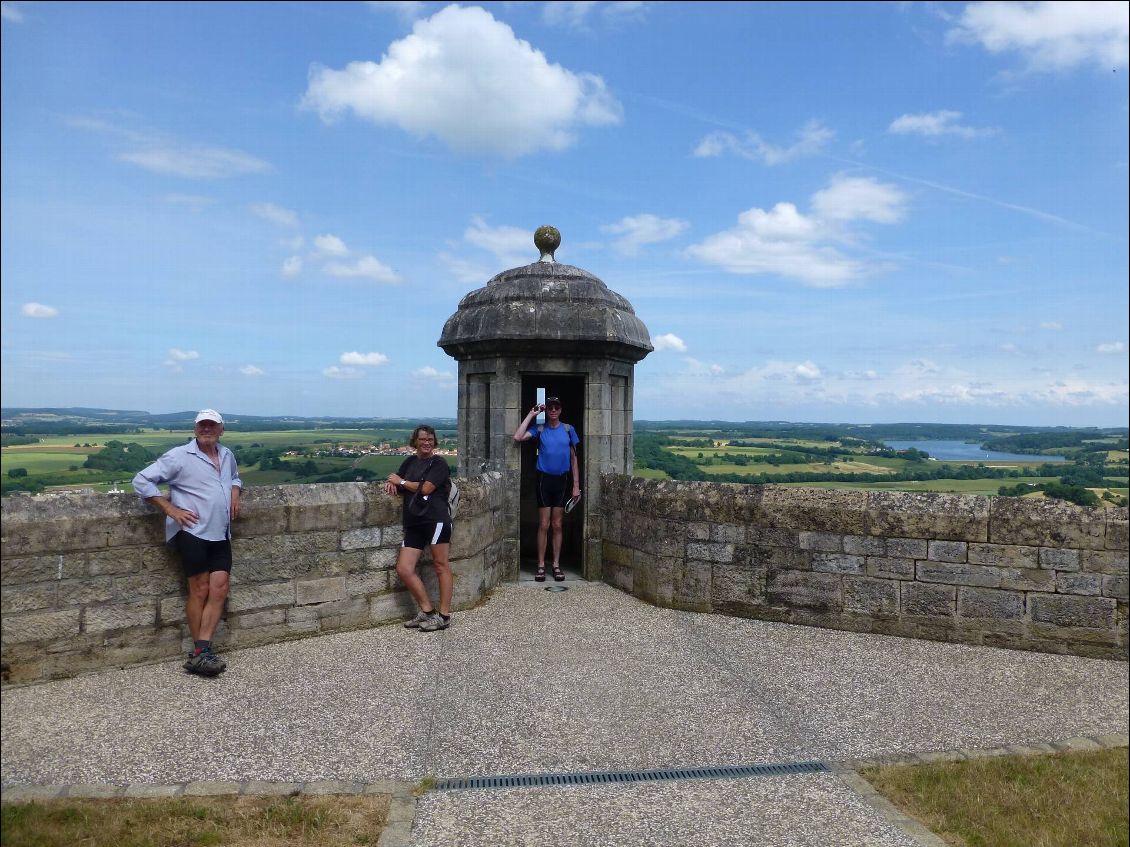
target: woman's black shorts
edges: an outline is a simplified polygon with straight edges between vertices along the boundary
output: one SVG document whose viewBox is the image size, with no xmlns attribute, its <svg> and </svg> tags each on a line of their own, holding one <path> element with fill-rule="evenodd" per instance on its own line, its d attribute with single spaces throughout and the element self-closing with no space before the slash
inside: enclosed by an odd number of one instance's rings
<svg viewBox="0 0 1130 847">
<path fill-rule="evenodd" d="M 537 503 L 540 508 L 561 508 L 565 506 L 571 492 L 572 474 L 552 475 L 537 471 L 536 489 Z"/>
<path fill-rule="evenodd" d="M 452 526 L 450 522 L 438 522 L 404 527 L 403 547 L 422 550 L 431 545 L 449 543 L 452 531 Z"/>
<path fill-rule="evenodd" d="M 185 576 L 190 577 L 213 571 L 225 571 L 230 573 L 232 566 L 232 552 L 229 540 L 211 541 L 201 539 L 182 529 L 175 534 L 169 543 L 179 555 Z"/>
</svg>

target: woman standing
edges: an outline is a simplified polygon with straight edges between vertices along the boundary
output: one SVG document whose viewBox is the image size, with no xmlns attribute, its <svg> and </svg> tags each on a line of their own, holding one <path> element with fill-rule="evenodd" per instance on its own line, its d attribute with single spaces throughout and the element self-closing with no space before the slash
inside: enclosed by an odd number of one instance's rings
<svg viewBox="0 0 1130 847">
<path fill-rule="evenodd" d="M 429 425 L 419 425 L 414 431 L 408 444 L 417 452 L 404 461 L 396 473 L 389 475 L 385 486 L 386 494 L 402 497 L 403 542 L 397 560 L 397 574 L 417 603 L 420 612 L 403 626 L 429 632 L 445 629 L 450 625 L 453 578 L 449 563 L 449 545 L 452 529 L 446 494 L 450 488 L 450 468 L 443 458 L 434 454 L 438 443 L 435 430 Z M 439 609 L 433 604 L 422 581 L 416 572 L 416 566 L 425 547 L 430 547 L 439 587 Z M 418 492 L 420 497 L 412 504 Z"/>
</svg>

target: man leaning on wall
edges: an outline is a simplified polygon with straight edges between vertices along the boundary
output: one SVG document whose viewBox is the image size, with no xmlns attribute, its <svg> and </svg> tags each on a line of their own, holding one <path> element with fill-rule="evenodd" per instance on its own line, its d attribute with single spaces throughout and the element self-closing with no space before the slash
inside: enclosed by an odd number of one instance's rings
<svg viewBox="0 0 1130 847">
<path fill-rule="evenodd" d="M 194 645 L 184 666 L 189 673 L 215 677 L 226 669 L 226 662 L 212 651 L 212 639 L 220 620 L 228 593 L 232 563 L 231 538 L 231 521 L 239 517 L 242 484 L 233 452 L 218 443 L 224 431 L 223 417 L 215 410 L 205 409 L 197 414 L 194 423 L 194 438 L 184 445 L 173 448 L 135 476 L 133 486 L 138 495 L 165 513 L 166 543 L 178 553 L 187 583 L 186 617 Z M 169 495 L 162 494 L 159 485 L 168 485 Z"/>
</svg>

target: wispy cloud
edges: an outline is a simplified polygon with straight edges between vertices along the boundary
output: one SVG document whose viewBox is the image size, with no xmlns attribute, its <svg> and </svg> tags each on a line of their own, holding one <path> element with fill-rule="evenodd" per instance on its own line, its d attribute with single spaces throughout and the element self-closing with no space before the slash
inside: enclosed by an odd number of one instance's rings
<svg viewBox="0 0 1130 847">
<path fill-rule="evenodd" d="M 620 253 L 630 256 L 637 255 L 643 245 L 658 243 L 673 239 L 689 227 L 688 222 L 678 219 L 665 219 L 649 213 L 644 213 L 639 215 L 625 217 L 616 223 L 602 226 L 600 231 L 620 236 L 615 242 L 615 247 Z"/>
<path fill-rule="evenodd" d="M 441 384 L 454 384 L 455 378 L 451 372 L 445 371 L 440 371 L 433 367 L 429 366 L 424 366 L 413 371 L 412 374 L 415 377 L 435 382 Z"/>
<path fill-rule="evenodd" d="M 1110 342 L 1099 344 L 1096 348 L 1096 352 L 1104 354 L 1118 354 L 1126 352 L 1126 345 L 1122 342 Z"/>
<path fill-rule="evenodd" d="M 249 364 L 240 367 L 239 372 L 246 377 L 253 378 L 266 375 L 266 372 L 260 368 L 254 365 Z"/>
<path fill-rule="evenodd" d="M 638 0 L 622 0 L 618 2 L 598 2 L 594 0 L 556 0 L 543 5 L 543 19 L 547 24 L 568 27 L 580 30 L 587 30 L 594 18 L 611 25 L 632 21 L 641 21 L 645 19 L 651 3 Z"/>
<path fill-rule="evenodd" d="M 346 367 L 330 366 L 322 371 L 323 375 L 330 379 L 339 380 L 354 380 L 362 378 L 364 374 L 361 370 L 351 367 Z"/>
<path fill-rule="evenodd" d="M 471 225 L 463 232 L 465 241 L 490 253 L 496 258 L 497 262 L 505 267 L 514 267 L 528 264 L 536 258 L 536 249 L 533 244 L 533 233 L 527 229 L 511 226 L 491 226 L 480 216 L 472 216 Z"/>
<path fill-rule="evenodd" d="M 929 137 L 952 136 L 968 139 L 992 135 L 998 131 L 994 128 L 978 128 L 958 123 L 963 113 L 949 110 L 940 110 L 935 112 L 915 114 L 905 114 L 895 119 L 888 128 L 889 133 L 907 135 L 911 134 Z"/>
<path fill-rule="evenodd" d="M 512 29 L 482 8 L 449 5 L 430 18 L 415 22 L 411 35 L 390 44 L 380 62 L 354 61 L 338 71 L 316 64 L 311 69 L 303 103 L 328 122 L 348 112 L 374 124 L 395 126 L 419 138 L 435 137 L 454 151 L 514 158 L 543 150 L 562 150 L 574 144 L 578 128 L 620 123 L 622 108 L 598 75 L 574 72 L 549 62 L 542 52 L 516 37 Z"/>
<path fill-rule="evenodd" d="M 71 117 L 66 120 L 70 126 L 86 131 L 96 133 L 110 140 L 111 144 L 120 149 L 115 158 L 155 173 L 195 180 L 213 180 L 253 173 L 264 173 L 272 170 L 270 164 L 248 153 L 238 150 L 177 139 L 158 132 L 131 129 L 99 118 Z"/>
<path fill-rule="evenodd" d="M 268 202 L 260 202 L 248 206 L 252 213 L 261 218 L 282 227 L 292 228 L 298 226 L 298 216 L 296 212 Z"/>
<path fill-rule="evenodd" d="M 805 124 L 797 133 L 797 140 L 787 146 L 772 145 L 755 132 L 747 130 L 743 137 L 727 131 L 715 132 L 702 139 L 694 150 L 694 156 L 702 158 L 715 157 L 728 153 L 772 166 L 783 164 L 798 158 L 819 153 L 834 137 L 836 133 L 814 120 Z"/>
<path fill-rule="evenodd" d="M 326 233 L 313 238 L 314 250 L 307 256 L 292 255 L 284 260 L 279 273 L 285 278 L 296 278 L 302 275 L 309 267 L 329 276 L 342 279 L 358 280 L 390 285 L 399 284 L 403 279 L 395 270 L 372 255 L 355 252 L 338 236 Z"/>
<path fill-rule="evenodd" d="M 339 362 L 344 365 L 368 366 L 372 367 L 379 366 L 386 364 L 389 360 L 388 356 L 379 352 L 362 353 L 354 351 L 341 354 Z"/>
<path fill-rule="evenodd" d="M 23 15 L 16 3 L 9 0 L 3 0 L 0 3 L 0 16 L 4 21 L 8 21 L 14 23 L 19 23 L 24 21 Z"/>
<path fill-rule="evenodd" d="M 48 319 L 57 317 L 59 314 L 59 310 L 53 306 L 42 304 L 35 302 L 29 302 L 22 305 L 21 310 L 21 314 L 26 317 L 36 319 Z"/>
</svg>

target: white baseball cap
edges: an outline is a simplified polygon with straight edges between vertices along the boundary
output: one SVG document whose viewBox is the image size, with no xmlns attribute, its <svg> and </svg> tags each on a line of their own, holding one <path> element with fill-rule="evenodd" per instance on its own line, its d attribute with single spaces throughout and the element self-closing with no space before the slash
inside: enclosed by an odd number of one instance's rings
<svg viewBox="0 0 1130 847">
<path fill-rule="evenodd" d="M 224 423 L 221 415 L 216 411 L 212 409 L 203 409 L 195 416 L 195 423 L 199 423 L 206 420 L 215 422 L 221 425 Z"/>
</svg>

